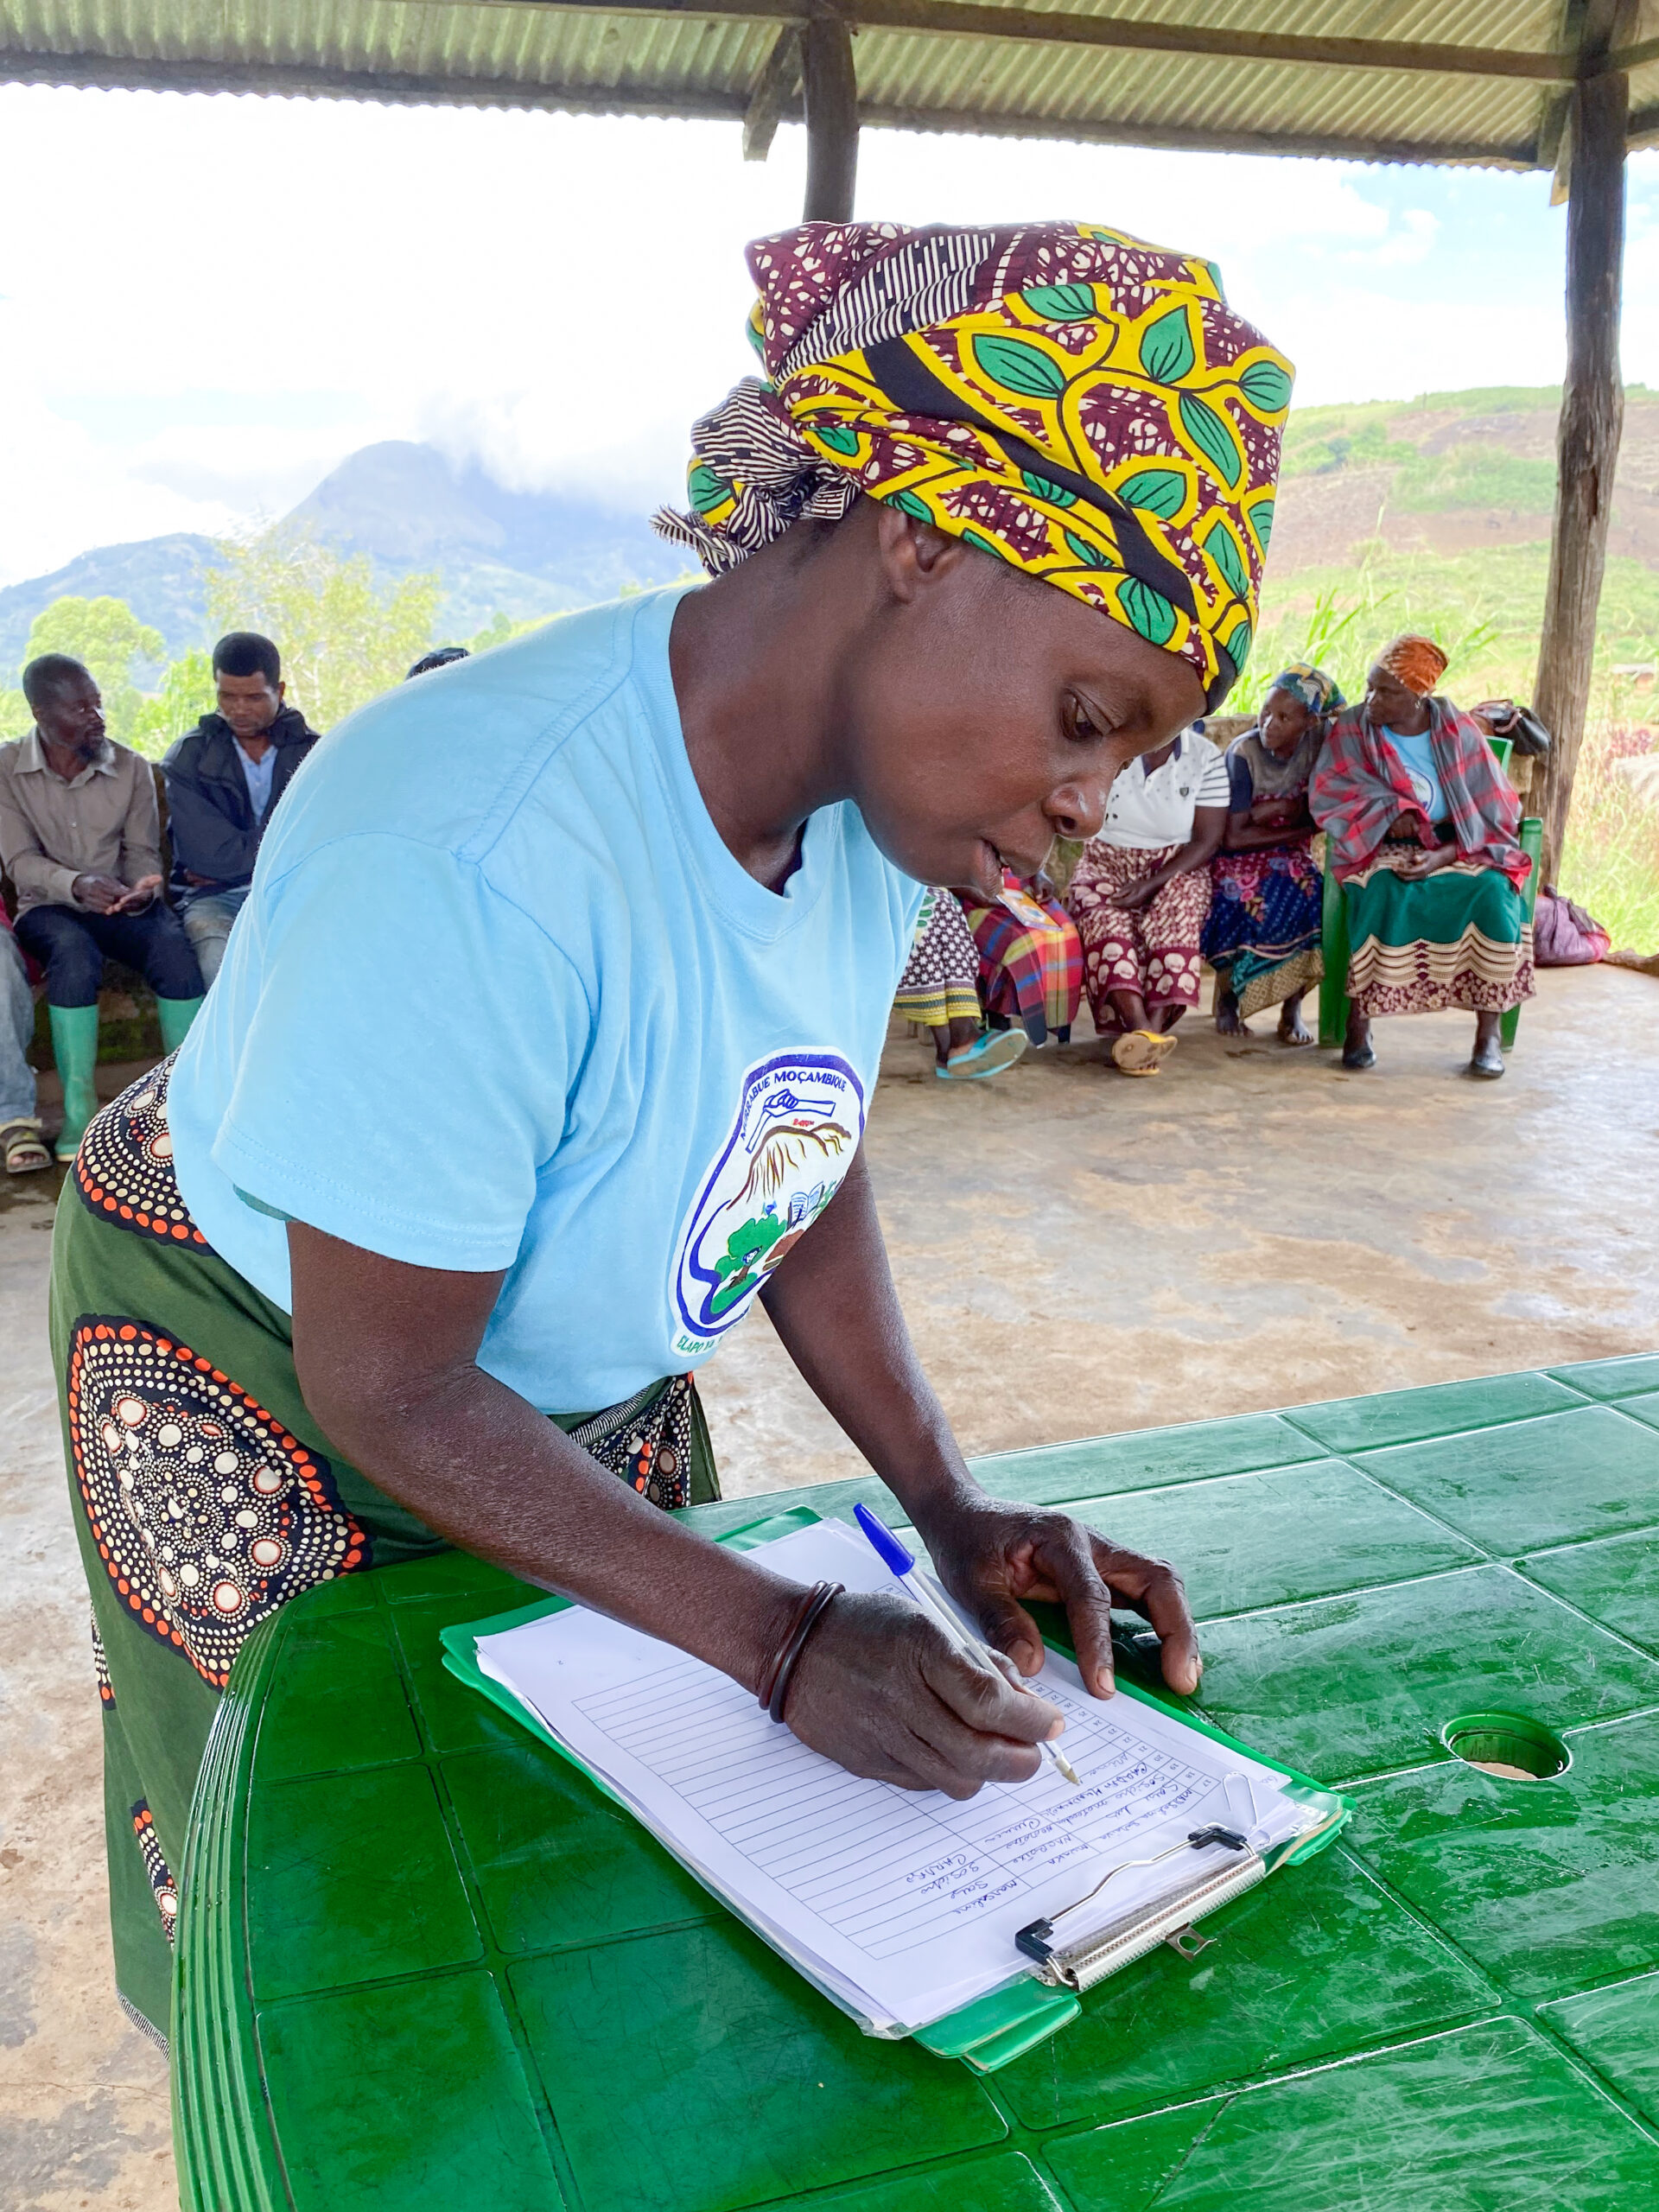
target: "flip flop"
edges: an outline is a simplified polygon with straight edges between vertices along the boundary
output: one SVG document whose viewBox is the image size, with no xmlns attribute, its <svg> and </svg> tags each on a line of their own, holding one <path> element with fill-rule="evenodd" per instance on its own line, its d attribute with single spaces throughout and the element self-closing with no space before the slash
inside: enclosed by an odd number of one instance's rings
<svg viewBox="0 0 1659 2212">
<path fill-rule="evenodd" d="M 945 1063 L 936 1066 L 935 1073 L 940 1079 L 956 1081 L 980 1080 L 994 1077 L 1015 1063 L 1026 1052 L 1028 1040 L 1023 1029 L 987 1032 L 969 1046 L 952 1054 Z"/>
<path fill-rule="evenodd" d="M 1111 1046 L 1111 1060 L 1122 1074 L 1135 1076 L 1154 1075 L 1160 1072 L 1162 1062 L 1175 1047 L 1178 1040 L 1173 1032 L 1156 1033 L 1147 1030 L 1136 1030 L 1120 1036 Z"/>
</svg>

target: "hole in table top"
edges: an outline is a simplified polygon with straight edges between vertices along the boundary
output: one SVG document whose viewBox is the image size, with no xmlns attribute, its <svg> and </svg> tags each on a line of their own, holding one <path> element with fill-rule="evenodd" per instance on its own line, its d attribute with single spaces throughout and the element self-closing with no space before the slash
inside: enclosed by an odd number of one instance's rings
<svg viewBox="0 0 1659 2212">
<path fill-rule="evenodd" d="M 1565 1772 L 1571 1764 L 1571 1752 L 1559 1736 L 1538 1722 L 1515 1713 L 1485 1713 L 1464 1715 L 1446 1724 L 1440 1738 L 1455 1757 L 1482 1771 L 1499 1778 L 1525 1782 L 1554 1777 Z"/>
</svg>

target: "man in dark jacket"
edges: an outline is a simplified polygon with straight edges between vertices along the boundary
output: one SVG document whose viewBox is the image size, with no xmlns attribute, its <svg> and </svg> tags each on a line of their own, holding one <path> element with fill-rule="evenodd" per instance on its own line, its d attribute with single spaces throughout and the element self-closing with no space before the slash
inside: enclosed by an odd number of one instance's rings
<svg viewBox="0 0 1659 2212">
<path fill-rule="evenodd" d="M 218 708 L 173 746 L 163 760 L 174 862 L 169 887 L 208 985 L 218 971 L 232 923 L 248 893 L 258 845 L 281 794 L 317 739 L 300 711 L 285 705 L 279 652 L 273 641 L 257 633 L 238 631 L 220 639 L 212 655 Z"/>
</svg>

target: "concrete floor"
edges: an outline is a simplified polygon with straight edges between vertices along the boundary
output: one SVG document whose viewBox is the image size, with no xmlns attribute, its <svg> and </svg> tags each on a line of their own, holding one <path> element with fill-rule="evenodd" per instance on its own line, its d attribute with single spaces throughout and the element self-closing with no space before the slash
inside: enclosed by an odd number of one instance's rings
<svg viewBox="0 0 1659 2212">
<path fill-rule="evenodd" d="M 899 1284 L 918 1343 L 969 1452 L 1642 1350 L 1659 1342 L 1659 981 L 1602 968 L 1544 976 L 1503 1084 L 1478 1087 L 1461 1077 L 1471 1024 L 1453 1016 L 1379 1026 L 1377 1071 L 1346 1077 L 1332 1057 L 1188 1028 L 1166 1073 L 1148 1083 L 1116 1077 L 1091 1042 L 1032 1058 L 995 1084 L 956 1089 L 933 1080 L 928 1048 L 907 1040 L 891 1046 L 872 1114 L 869 1146 Z M 0 1508 L 10 1571 L 0 1690 L 0 2202 L 12 2212 L 168 2212 L 175 2203 L 164 2063 L 114 2007 L 105 1923 L 97 1719 L 83 1591 L 71 1541 L 43 1319 L 54 1177 L 0 1193 Z M 750 1491 L 852 1471 L 853 1455 L 793 1374 L 758 1311 L 705 1376 L 709 1414 L 728 1491 Z"/>
</svg>

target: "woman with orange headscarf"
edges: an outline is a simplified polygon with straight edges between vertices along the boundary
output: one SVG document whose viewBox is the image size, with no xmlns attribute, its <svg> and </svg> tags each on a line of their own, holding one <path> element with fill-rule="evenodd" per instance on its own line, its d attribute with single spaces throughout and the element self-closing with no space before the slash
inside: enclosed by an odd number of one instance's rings
<svg viewBox="0 0 1659 2212">
<path fill-rule="evenodd" d="M 1475 1013 L 1478 1029 L 1469 1072 L 1489 1080 L 1504 1072 L 1497 1034 L 1501 1014 L 1533 992 L 1531 931 L 1521 895 L 1531 863 L 1516 839 L 1521 808 L 1479 726 L 1433 690 L 1448 664 L 1446 654 L 1428 638 L 1405 634 L 1384 649 L 1369 672 L 1366 697 L 1333 723 L 1310 793 L 1311 811 L 1327 835 L 1327 862 L 1343 887 L 1351 948 L 1348 985 L 1351 1012 L 1342 1060 L 1351 1070 L 1373 1066 L 1372 1017 L 1464 1008 Z"/>
</svg>

